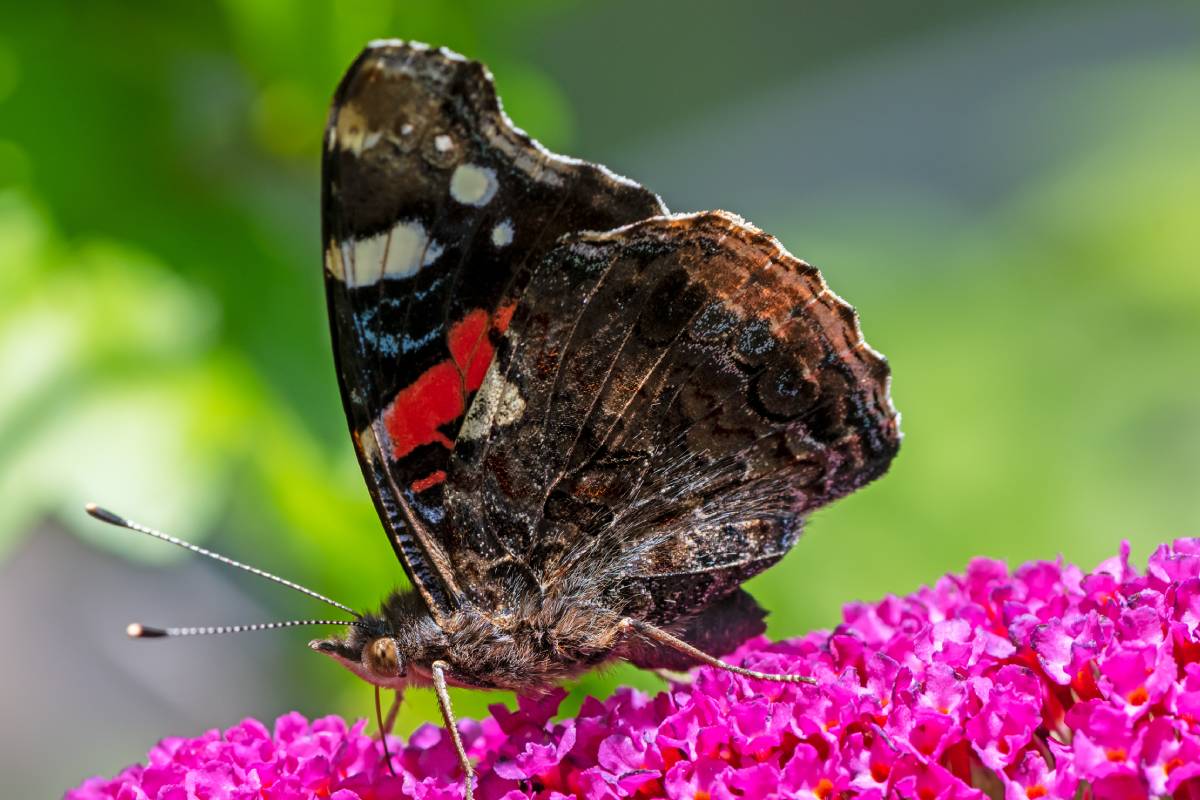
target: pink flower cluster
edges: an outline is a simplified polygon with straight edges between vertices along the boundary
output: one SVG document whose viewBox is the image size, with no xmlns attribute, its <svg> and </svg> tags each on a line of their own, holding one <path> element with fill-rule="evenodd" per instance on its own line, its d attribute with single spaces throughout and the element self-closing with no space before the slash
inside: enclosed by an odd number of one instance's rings
<svg viewBox="0 0 1200 800">
<path fill-rule="evenodd" d="M 751 642 L 734 657 L 755 669 L 812 675 L 817 686 L 755 682 L 709 668 L 651 698 L 627 689 L 602 702 L 588 698 L 576 718 L 552 721 L 565 692 L 520 701 L 516 712 L 497 704 L 483 722 L 464 721 L 459 728 L 480 772 L 477 794 L 482 800 L 666 798 L 976 798 L 1164 798 L 1200 800 L 1200 540 L 1180 540 L 1153 553 L 1144 576 L 1128 564 L 1128 547 L 1090 574 L 1060 562 L 1030 562 L 1011 575 L 1003 564 L 983 559 L 909 596 L 847 607 L 839 628 L 783 643 Z M 446 732 L 430 724 L 393 748 L 395 776 L 381 763 L 378 742 L 335 717 L 309 722 L 294 713 L 278 719 L 273 734 L 254 720 L 194 739 L 167 739 L 150 752 L 148 765 L 131 766 L 113 780 L 94 778 L 67 794 L 68 800 L 239 798 L 362 800 L 460 800 L 462 773 Z"/>
</svg>

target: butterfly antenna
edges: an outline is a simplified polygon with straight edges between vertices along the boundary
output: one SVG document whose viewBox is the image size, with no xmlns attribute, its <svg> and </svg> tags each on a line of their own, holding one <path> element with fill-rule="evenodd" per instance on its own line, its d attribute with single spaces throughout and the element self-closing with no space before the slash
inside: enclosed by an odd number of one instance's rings
<svg viewBox="0 0 1200 800">
<path fill-rule="evenodd" d="M 141 533 L 172 544 L 282 585 L 344 611 L 357 619 L 362 618 L 360 614 L 349 607 L 330 598 L 286 579 L 232 559 L 127 519 L 89 502 L 85 507 L 86 513 L 96 519 L 114 526 Z M 130 625 L 129 632 L 134 638 L 160 636 L 195 635 L 202 633 L 226 632 L 215 628 L 191 629 L 164 629 L 168 631 L 192 631 L 192 633 L 165 633 L 155 628 L 144 628 L 138 625 Z M 345 622 L 329 623 L 322 620 L 305 620 L 244 626 L 219 626 L 231 630 L 255 630 L 276 627 L 288 627 L 301 624 L 345 624 Z M 135 628 L 142 632 L 134 633 Z"/>
<path fill-rule="evenodd" d="M 231 625 L 159 628 L 133 623 L 127 626 L 126 633 L 131 638 L 156 638 L 197 636 L 260 631 L 308 625 L 361 625 L 358 621 L 306 619 L 259 623 Z"/>
</svg>

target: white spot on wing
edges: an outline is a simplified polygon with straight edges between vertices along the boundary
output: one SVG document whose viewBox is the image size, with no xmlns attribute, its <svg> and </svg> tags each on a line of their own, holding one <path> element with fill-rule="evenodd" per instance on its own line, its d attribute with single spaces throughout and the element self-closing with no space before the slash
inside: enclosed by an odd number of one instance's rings
<svg viewBox="0 0 1200 800">
<path fill-rule="evenodd" d="M 325 252 L 324 262 L 326 270 L 333 276 L 339 280 L 345 283 L 345 273 L 343 260 L 341 252 L 331 240 Z"/>
<path fill-rule="evenodd" d="M 510 425 L 519 420 L 525 410 L 525 400 L 520 394 L 517 386 L 507 380 L 499 371 L 498 364 L 494 361 L 486 374 L 482 384 L 471 404 L 460 430 L 458 436 L 467 440 L 476 440 L 485 437 L 494 427 Z"/>
<path fill-rule="evenodd" d="M 486 205 L 496 193 L 498 185 L 495 171 L 489 168 L 471 164 L 461 164 L 453 172 L 450 182 L 450 193 L 455 200 L 463 204 L 479 207 Z"/>
<path fill-rule="evenodd" d="M 390 231 L 355 241 L 350 256 L 351 265 L 347 273 L 347 284 L 355 288 L 373 284 L 382 278 L 406 278 L 415 274 L 421 269 L 435 262 L 443 252 L 443 247 L 428 236 L 421 222 L 407 220 L 398 222 Z"/>
<path fill-rule="evenodd" d="M 506 219 L 494 226 L 491 233 L 491 239 L 492 243 L 495 247 L 500 248 L 507 246 L 513 241 L 514 231 L 511 221 Z"/>
<path fill-rule="evenodd" d="M 352 242 L 349 269 L 347 273 L 347 285 L 353 287 L 370 285 L 376 283 L 381 277 L 383 264 L 386 254 L 388 234 L 382 233 L 374 236 Z"/>
<path fill-rule="evenodd" d="M 387 427 L 377 422 L 354 435 L 364 455 L 370 463 L 377 464 L 382 462 L 382 457 L 377 436 L 381 430 L 385 436 Z M 390 450 L 390 443 L 385 443 L 387 449 Z"/>
<path fill-rule="evenodd" d="M 435 137 L 434 144 L 436 150 L 443 153 L 448 152 L 453 148 L 453 140 L 448 134 L 441 134 Z"/>
<path fill-rule="evenodd" d="M 357 156 L 361 154 L 367 134 L 367 123 L 365 115 L 354 103 L 350 102 L 338 109 L 334 130 L 331 134 L 331 147 L 334 143 L 344 151 L 348 151 Z"/>
</svg>

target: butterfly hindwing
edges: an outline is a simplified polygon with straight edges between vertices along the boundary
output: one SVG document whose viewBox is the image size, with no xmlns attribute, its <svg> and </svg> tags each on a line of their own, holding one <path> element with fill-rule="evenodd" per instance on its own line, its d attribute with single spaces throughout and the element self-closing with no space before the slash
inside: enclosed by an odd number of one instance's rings
<svg viewBox="0 0 1200 800">
<path fill-rule="evenodd" d="M 456 547 L 451 558 L 482 604 L 502 608 L 522 593 L 548 591 L 555 582 L 594 580 L 607 606 L 660 625 L 691 616 L 785 555 L 799 534 L 805 514 L 882 474 L 899 446 L 898 418 L 889 400 L 887 362 L 863 342 L 854 310 L 830 291 L 816 269 L 789 256 L 774 240 L 726 213 L 651 218 L 615 231 L 569 236 L 535 266 L 456 443 L 445 492 L 454 531 L 491 531 L 490 547 Z"/>
<path fill-rule="evenodd" d="M 393 546 L 408 575 L 438 618 L 456 605 L 463 590 L 450 551 L 461 544 L 450 531 L 445 508 L 445 485 L 452 444 L 510 322 L 526 264 L 536 264 L 563 234 L 608 229 L 666 212 L 656 195 L 599 167 L 551 155 L 512 125 L 501 110 L 486 68 L 447 51 L 399 41 L 371 44 L 350 69 L 335 94 L 325 140 L 322 200 L 325 276 L 335 356 L 346 414 L 367 482 Z M 497 533 L 488 529 L 473 532 L 473 546 L 495 550 Z"/>
</svg>

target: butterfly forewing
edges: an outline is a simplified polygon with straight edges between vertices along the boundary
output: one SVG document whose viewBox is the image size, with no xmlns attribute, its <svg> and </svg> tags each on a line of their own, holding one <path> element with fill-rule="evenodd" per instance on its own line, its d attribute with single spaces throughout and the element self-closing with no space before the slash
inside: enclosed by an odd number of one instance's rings
<svg viewBox="0 0 1200 800">
<path fill-rule="evenodd" d="M 437 619 L 458 604 L 465 590 L 451 551 L 466 547 L 491 554 L 504 552 L 508 534 L 490 528 L 454 533 L 446 512 L 447 474 L 453 444 L 522 297 L 522 280 L 564 234 L 609 229 L 666 212 L 656 195 L 597 166 L 553 156 L 512 125 L 502 112 L 486 68 L 449 52 L 403 42 L 380 42 L 368 47 L 347 73 L 335 95 L 325 138 L 322 203 L 325 275 L 335 356 L 345 409 L 365 477 L 396 554 Z"/>
</svg>

